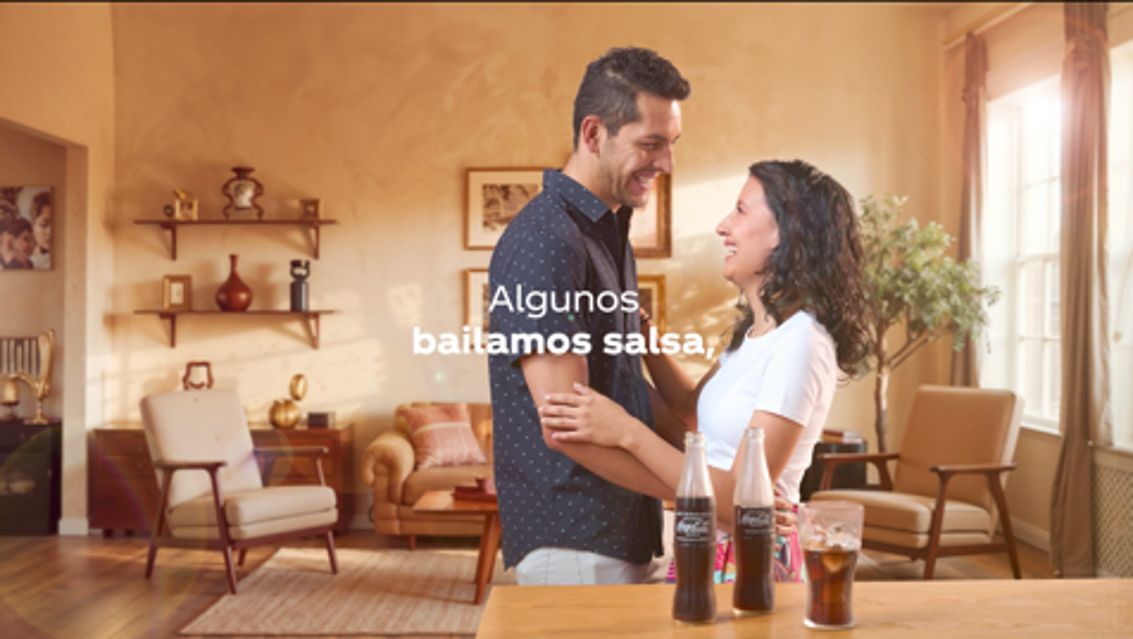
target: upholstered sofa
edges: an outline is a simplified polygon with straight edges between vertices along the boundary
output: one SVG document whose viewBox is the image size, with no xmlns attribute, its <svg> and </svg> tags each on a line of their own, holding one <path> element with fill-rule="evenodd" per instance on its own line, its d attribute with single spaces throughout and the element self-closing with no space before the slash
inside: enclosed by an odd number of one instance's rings
<svg viewBox="0 0 1133 639">
<path fill-rule="evenodd" d="M 364 451 L 361 468 L 364 481 L 372 487 L 374 500 L 372 512 L 376 533 L 407 537 L 409 548 L 414 549 L 417 535 L 458 536 L 479 536 L 483 528 L 483 516 L 460 517 L 453 515 L 441 517 L 413 513 L 413 506 L 420 497 L 430 490 L 451 490 L 459 484 L 475 486 L 477 478 L 491 475 L 492 417 L 490 404 L 466 404 L 473 433 L 488 463 L 418 469 L 406 411 L 412 408 L 447 405 L 425 402 L 401 404 L 395 412 L 394 428 L 380 433 Z"/>
</svg>

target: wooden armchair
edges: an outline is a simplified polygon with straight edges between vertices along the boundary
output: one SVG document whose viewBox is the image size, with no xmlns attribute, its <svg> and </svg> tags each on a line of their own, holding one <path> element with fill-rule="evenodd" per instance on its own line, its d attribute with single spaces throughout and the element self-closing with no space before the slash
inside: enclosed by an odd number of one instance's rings
<svg viewBox="0 0 1133 639">
<path fill-rule="evenodd" d="M 865 509 L 863 547 L 925 560 L 924 579 L 932 579 L 936 559 L 943 556 L 1008 552 L 1015 579 L 1021 576 L 1004 490 L 1007 472 L 1017 467 L 1013 460 L 1023 401 L 1010 391 L 924 386 L 917 390 L 901 450 L 895 453 L 838 453 L 818 455 L 824 466 L 823 490 L 813 495 L 812 500 L 845 500 L 861 503 Z M 878 467 L 881 490 L 828 490 L 833 469 L 842 463 L 865 461 Z M 995 542 L 996 512 L 1006 541 Z M 892 478 L 887 463 L 896 461 Z"/>
<path fill-rule="evenodd" d="M 240 550 L 239 565 L 243 565 L 247 547 L 314 535 L 324 536 L 333 573 L 338 573 L 332 531 L 338 517 L 335 490 L 326 486 L 319 457 L 328 451 L 320 447 L 254 450 L 241 402 L 235 392 L 216 389 L 161 393 L 145 397 L 140 404 L 145 433 L 161 494 L 150 542 L 145 577 L 150 579 L 159 547 L 191 547 L 222 551 L 231 592 L 237 592 L 232 550 Z M 321 485 L 265 487 L 275 458 L 285 455 L 313 456 Z M 264 460 L 262 476 L 255 455 L 260 454 Z"/>
</svg>

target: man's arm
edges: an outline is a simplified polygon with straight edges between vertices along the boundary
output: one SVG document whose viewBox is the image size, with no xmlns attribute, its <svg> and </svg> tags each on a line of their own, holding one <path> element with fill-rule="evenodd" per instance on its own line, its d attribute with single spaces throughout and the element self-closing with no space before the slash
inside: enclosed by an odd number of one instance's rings
<svg viewBox="0 0 1133 639">
<path fill-rule="evenodd" d="M 545 444 L 551 449 L 562 453 L 606 480 L 626 488 L 651 496 L 664 499 L 674 499 L 674 490 L 669 488 L 639 461 L 623 449 L 584 443 L 561 442 L 551 437 L 552 430 L 542 427 Z M 588 364 L 583 356 L 574 354 L 537 354 L 524 357 L 520 363 L 527 384 L 537 408 L 544 408 L 547 394 L 572 392 L 574 382 L 588 384 Z"/>
</svg>

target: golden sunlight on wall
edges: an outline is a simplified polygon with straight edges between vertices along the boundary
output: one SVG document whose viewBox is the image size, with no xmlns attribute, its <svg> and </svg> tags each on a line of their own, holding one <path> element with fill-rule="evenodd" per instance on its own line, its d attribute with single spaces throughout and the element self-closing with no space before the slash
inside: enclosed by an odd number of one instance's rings
<svg viewBox="0 0 1133 639">
<path fill-rule="evenodd" d="M 470 167 L 560 167 L 570 152 L 571 101 L 586 64 L 612 46 L 631 44 L 653 47 L 676 63 L 692 83 L 673 181 L 673 257 L 639 261 L 639 271 L 667 275 L 670 329 L 715 338 L 725 326 L 735 292 L 719 276 L 723 251 L 714 226 L 733 204 L 750 162 L 765 158 L 806 158 L 840 179 L 857 196 L 888 191 L 909 194 L 923 219 L 935 219 L 938 200 L 940 54 L 937 10 L 911 6 L 845 7 L 693 5 L 446 5 L 180 5 L 114 5 L 117 185 L 113 220 L 115 281 L 108 291 L 114 355 L 101 384 L 107 421 L 137 421 L 137 402 L 145 393 L 174 388 L 187 360 L 211 360 L 219 385 L 239 389 L 252 420 L 263 421 L 272 400 L 284 396 L 290 375 L 303 371 L 311 383 L 304 410 L 334 410 L 355 424 L 359 448 L 390 424 L 396 404 L 412 400 L 487 400 L 486 357 L 412 354 L 413 326 L 432 333 L 458 332 L 463 323 L 463 269 L 487 267 L 490 253 L 462 249 L 465 170 Z M 166 234 L 131 221 L 158 217 L 176 187 L 199 195 L 202 217 L 220 217 L 220 186 L 237 164 L 256 167 L 269 217 L 294 217 L 297 198 L 321 197 L 326 215 L 340 224 L 323 230 L 322 259 L 311 263 L 311 306 L 342 311 L 323 319 L 322 348 L 313 351 L 300 325 L 281 320 L 183 318 L 178 324 L 177 349 L 169 349 L 166 323 L 132 311 L 160 306 L 162 274 L 190 274 L 194 308 L 214 308 L 213 293 L 228 275 L 227 254 L 240 255 L 240 275 L 254 290 L 253 308 L 287 308 L 288 260 L 311 257 L 306 238 L 294 229 L 217 228 L 181 230 L 176 262 L 169 260 Z M 872 432 L 871 380 L 839 389 L 829 426 Z M 893 384 L 892 419 L 903 422 L 912 389 L 937 368 L 913 362 Z"/>
</svg>

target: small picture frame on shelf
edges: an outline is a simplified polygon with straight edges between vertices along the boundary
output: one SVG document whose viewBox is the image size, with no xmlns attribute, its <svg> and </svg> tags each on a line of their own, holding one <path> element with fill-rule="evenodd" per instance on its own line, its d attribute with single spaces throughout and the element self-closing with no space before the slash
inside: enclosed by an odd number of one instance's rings
<svg viewBox="0 0 1133 639">
<path fill-rule="evenodd" d="M 162 310 L 191 311 L 191 275 L 165 275 L 163 281 Z"/>
<path fill-rule="evenodd" d="M 194 197 L 192 193 L 186 190 L 176 189 L 173 192 L 175 198 L 173 219 L 180 221 L 194 221 L 198 220 L 198 199 Z"/>
<path fill-rule="evenodd" d="M 308 199 L 300 199 L 300 219 L 317 220 L 322 218 L 322 200 L 319 198 L 310 198 Z"/>
</svg>

